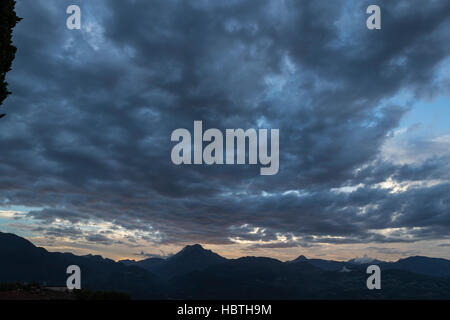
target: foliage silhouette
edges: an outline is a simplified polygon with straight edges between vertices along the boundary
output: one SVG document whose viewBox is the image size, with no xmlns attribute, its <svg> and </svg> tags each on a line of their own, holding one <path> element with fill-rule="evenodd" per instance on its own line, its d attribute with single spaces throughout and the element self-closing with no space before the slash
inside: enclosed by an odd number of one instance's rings
<svg viewBox="0 0 450 320">
<path fill-rule="evenodd" d="M 16 0 L 2 0 L 0 3 L 0 106 L 7 97 L 11 93 L 8 89 L 8 85 L 5 79 L 6 77 L 6 73 L 9 72 L 17 50 L 12 43 L 12 35 L 13 29 L 21 19 L 16 15 L 15 8 Z M 0 119 L 6 115 L 4 114 L 0 114 Z"/>
</svg>

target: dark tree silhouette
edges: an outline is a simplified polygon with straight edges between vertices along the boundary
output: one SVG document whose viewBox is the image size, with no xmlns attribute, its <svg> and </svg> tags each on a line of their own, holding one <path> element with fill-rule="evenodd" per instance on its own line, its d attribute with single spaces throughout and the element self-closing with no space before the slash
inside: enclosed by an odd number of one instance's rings
<svg viewBox="0 0 450 320">
<path fill-rule="evenodd" d="M 11 66 L 17 49 L 12 44 L 12 30 L 21 19 L 16 15 L 15 8 L 16 0 L 1 0 L 0 3 L 0 106 L 6 98 L 11 92 L 8 91 L 6 80 L 5 82 L 6 73 L 11 70 Z M 4 114 L 0 114 L 0 118 L 4 117 Z"/>
</svg>

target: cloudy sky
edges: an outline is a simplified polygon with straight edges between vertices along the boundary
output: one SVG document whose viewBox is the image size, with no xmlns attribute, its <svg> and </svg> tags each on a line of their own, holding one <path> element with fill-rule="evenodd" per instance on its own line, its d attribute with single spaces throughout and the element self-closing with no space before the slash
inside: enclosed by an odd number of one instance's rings
<svg viewBox="0 0 450 320">
<path fill-rule="evenodd" d="M 52 251 L 90 252 L 117 259 L 171 254 L 186 244 L 199 243 L 228 257 L 263 254 L 285 260 L 299 256 L 346 259 L 364 255 L 390 260 L 416 254 L 450 258 L 450 40 L 450 2 L 446 0 L 348 1 L 305 1 L 283 0 L 264 1 L 96 0 L 18 0 L 17 13 L 23 19 L 15 29 L 14 42 L 19 50 L 8 78 L 11 95 L 1 108 L 9 115 L 0 121 L 0 231 L 17 233 Z M 280 170 L 276 176 L 260 176 L 258 166 L 177 166 L 171 163 L 171 132 L 178 127 L 193 130 L 193 120 L 202 120 L 204 128 L 278 128 L 280 132 Z M 73 3 L 81 6 L 82 30 L 66 29 L 66 8 Z M 371 4 L 381 5 L 382 30 L 366 29 L 366 8 Z"/>
</svg>

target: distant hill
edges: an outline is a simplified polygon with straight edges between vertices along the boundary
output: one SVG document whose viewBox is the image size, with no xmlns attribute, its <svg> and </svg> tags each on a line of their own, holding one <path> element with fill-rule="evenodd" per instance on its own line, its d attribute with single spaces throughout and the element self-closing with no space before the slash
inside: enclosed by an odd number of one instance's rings
<svg viewBox="0 0 450 320">
<path fill-rule="evenodd" d="M 393 262 L 379 262 L 382 272 L 382 290 L 368 290 L 366 286 L 367 277 L 365 260 L 351 260 L 346 262 L 307 258 L 303 256 L 291 261 L 285 262 L 265 257 L 245 257 L 237 259 L 227 259 L 199 245 L 187 246 L 176 254 L 166 259 L 152 258 L 139 261 L 125 260 L 118 262 L 95 255 L 77 256 L 70 253 L 51 253 L 16 235 L 0 233 L 0 283 L 23 282 L 37 282 L 51 286 L 65 286 L 67 276 L 65 272 L 67 266 L 74 264 L 80 266 L 82 273 L 82 287 L 87 289 L 123 292 L 129 294 L 134 298 L 157 299 L 450 299 L 450 260 L 422 257 L 412 257 Z"/>
<path fill-rule="evenodd" d="M 323 270 L 330 271 L 337 271 L 341 270 L 344 266 L 348 266 L 349 264 L 345 262 L 341 262 L 329 260 L 317 259 L 308 259 L 304 256 L 302 255 L 297 258 L 297 259 L 290 261 L 288 261 L 288 263 L 303 262 L 307 262 L 312 265 Z"/>
<path fill-rule="evenodd" d="M 200 244 L 188 245 L 176 254 L 166 259 L 156 258 L 151 258 L 135 262 L 132 265 L 140 267 L 152 272 L 164 278 L 168 278 L 188 273 L 205 269 L 208 267 L 225 262 L 227 259 L 209 250 L 204 249 Z"/>
<path fill-rule="evenodd" d="M 161 263 L 165 262 L 165 259 L 161 258 L 157 258 L 153 257 L 154 258 L 150 258 L 138 261 L 132 260 L 124 260 L 118 261 L 128 266 L 132 266 L 131 265 L 142 268 L 149 271 L 153 272 L 158 271 L 158 267 Z"/>
<path fill-rule="evenodd" d="M 368 290 L 366 286 L 367 275 L 364 268 L 358 268 L 349 272 L 327 271 L 314 266 L 306 261 L 284 263 L 274 259 L 266 258 L 247 257 L 233 260 L 208 268 L 202 271 L 197 271 L 181 276 L 173 278 L 169 285 L 169 296 L 176 299 L 284 299 L 288 300 L 297 299 L 450 299 L 450 279 L 433 278 L 400 270 L 387 270 L 382 272 L 382 290 Z"/>
<path fill-rule="evenodd" d="M 155 275 L 138 267 L 124 265 L 109 259 L 104 259 L 99 256 L 77 256 L 70 253 L 52 253 L 42 248 L 38 248 L 28 241 L 13 234 L 0 233 L 0 282 L 35 282 L 44 283 L 49 286 L 65 286 L 67 277 L 66 270 L 69 265 L 79 265 L 82 271 L 82 286 L 88 288 L 98 290 L 110 290 L 126 292 L 137 298 L 165 298 L 165 292 L 161 283 Z"/>
<path fill-rule="evenodd" d="M 380 266 L 382 270 L 402 270 L 423 275 L 435 277 L 448 278 L 450 277 L 450 260 L 439 258 L 434 258 L 419 256 L 410 257 L 393 262 L 386 262 L 375 259 L 353 259 L 346 261 L 338 261 L 318 259 L 308 259 L 302 255 L 296 259 L 288 262 L 289 263 L 297 261 L 302 261 L 307 262 L 323 270 L 330 271 L 338 271 L 343 269 L 344 267 L 350 270 L 361 269 L 365 269 L 368 265 L 375 264 Z"/>
<path fill-rule="evenodd" d="M 173 278 L 171 282 L 171 290 L 170 295 L 175 298 L 202 299 L 274 299 L 307 298 L 310 292 L 310 288 L 318 285 L 317 281 L 322 271 L 308 263 L 300 262 L 289 264 L 271 258 L 259 257 L 244 257 L 238 259 L 230 260 L 218 265 L 210 267 L 202 271 L 196 271 L 189 274 Z"/>
<path fill-rule="evenodd" d="M 119 263 L 121 263 L 127 266 L 130 266 L 136 264 L 137 261 L 136 260 L 124 259 L 125 260 L 120 260 Z"/>
<path fill-rule="evenodd" d="M 450 277 L 450 260 L 443 259 L 439 258 L 432 258 L 420 256 L 408 257 L 410 258 L 401 259 L 396 262 L 388 263 L 381 263 L 380 266 L 384 269 L 390 269 L 405 270 L 411 272 L 430 276 L 447 278 Z"/>
</svg>

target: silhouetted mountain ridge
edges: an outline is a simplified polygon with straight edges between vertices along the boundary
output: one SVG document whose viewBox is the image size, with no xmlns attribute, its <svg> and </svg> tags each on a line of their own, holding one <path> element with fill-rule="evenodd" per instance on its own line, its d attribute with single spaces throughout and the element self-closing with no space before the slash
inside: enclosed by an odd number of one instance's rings
<svg viewBox="0 0 450 320">
<path fill-rule="evenodd" d="M 188 245 L 176 254 L 162 261 L 158 260 L 159 261 L 152 260 L 151 262 L 147 259 L 147 265 L 141 263 L 137 265 L 143 265 L 146 269 L 151 271 L 164 278 L 168 278 L 185 274 L 195 271 L 203 270 L 211 266 L 225 262 L 227 259 L 209 250 L 204 249 L 201 245 L 197 244 L 193 245 Z"/>
<path fill-rule="evenodd" d="M 420 274 L 437 277 L 441 277 L 445 278 L 450 277 L 450 260 L 439 258 L 433 258 L 421 256 L 413 256 L 408 258 L 400 259 L 395 262 L 385 262 L 380 264 L 380 267 L 384 269 L 391 269 L 404 270 L 415 273 Z"/>
<path fill-rule="evenodd" d="M 308 260 L 304 255 L 300 255 L 300 256 L 293 260 L 287 262 L 292 263 L 306 261 Z"/>
<path fill-rule="evenodd" d="M 1 245 L 0 248 L 0 252 L 6 253 L 18 250 L 27 251 L 34 250 L 32 249 L 37 248 L 29 241 L 14 234 L 0 232 L 0 241 Z"/>
<path fill-rule="evenodd" d="M 283 262 L 273 258 L 248 256 L 236 259 L 227 259 L 199 245 L 187 246 L 176 254 L 165 259 L 159 258 L 150 258 L 139 261 L 125 260 L 118 262 L 95 255 L 76 256 L 70 253 L 49 252 L 43 248 L 35 247 L 31 242 L 15 235 L 0 233 L 0 282 L 29 282 L 36 281 L 53 285 L 64 286 L 67 278 L 66 268 L 73 264 L 80 266 L 82 273 L 82 287 L 97 290 L 111 290 L 125 292 L 136 298 L 207 299 L 432 299 L 450 299 L 450 261 L 445 259 L 422 257 L 411 257 L 392 262 L 383 262 L 379 264 L 382 270 L 382 290 L 368 290 L 366 286 L 367 277 L 365 259 L 354 261 L 337 261 L 317 259 L 309 259 L 302 255 L 293 261 Z"/>
<path fill-rule="evenodd" d="M 165 298 L 165 290 L 157 277 L 150 272 L 134 266 L 126 266 L 109 259 L 104 259 L 99 256 L 78 256 L 68 253 L 49 252 L 45 249 L 36 247 L 30 242 L 15 235 L 0 232 L 0 282 L 38 282 L 52 286 L 65 286 L 67 278 L 66 270 L 69 265 L 77 265 L 81 268 L 83 287 L 99 290 L 110 290 L 127 292 L 137 298 Z"/>
</svg>

